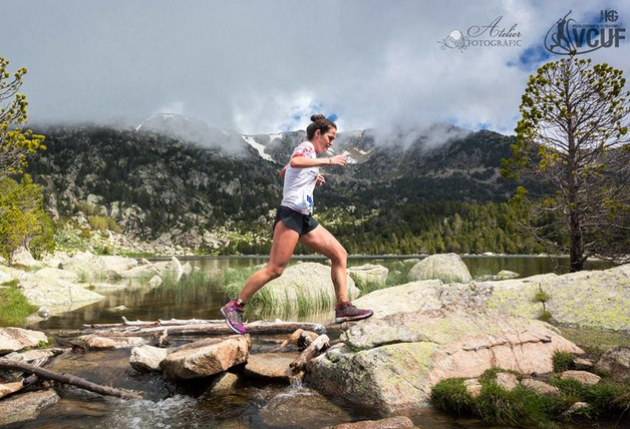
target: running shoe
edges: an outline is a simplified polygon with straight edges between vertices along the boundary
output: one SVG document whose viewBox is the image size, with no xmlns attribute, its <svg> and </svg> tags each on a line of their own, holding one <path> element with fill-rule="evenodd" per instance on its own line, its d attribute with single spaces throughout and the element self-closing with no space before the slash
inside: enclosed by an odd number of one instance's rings
<svg viewBox="0 0 630 429">
<path fill-rule="evenodd" d="M 244 326 L 243 317 L 244 310 L 240 309 L 235 300 L 231 300 L 220 310 L 224 317 L 229 328 L 235 332 L 242 335 L 246 334 L 247 332 Z"/>
<path fill-rule="evenodd" d="M 348 321 L 353 321 L 365 319 L 369 318 L 373 315 L 373 311 L 365 309 L 359 309 L 351 303 L 346 303 L 341 307 L 337 307 L 335 311 L 335 323 L 340 323 Z"/>
</svg>

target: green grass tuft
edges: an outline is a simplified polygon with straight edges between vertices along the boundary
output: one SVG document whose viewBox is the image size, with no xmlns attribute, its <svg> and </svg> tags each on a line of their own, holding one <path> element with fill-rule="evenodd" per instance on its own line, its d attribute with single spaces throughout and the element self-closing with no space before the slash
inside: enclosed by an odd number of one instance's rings
<svg viewBox="0 0 630 429">
<path fill-rule="evenodd" d="M 431 392 L 431 402 L 441 410 L 461 416 L 465 416 L 474 415 L 474 401 L 470 394 L 468 393 L 464 384 L 464 379 L 460 378 L 450 378 L 438 382 L 433 388 Z"/>
<path fill-rule="evenodd" d="M 552 357 L 553 367 L 554 372 L 563 372 L 568 370 L 572 368 L 575 357 L 573 353 L 558 351 L 556 351 Z"/>
<path fill-rule="evenodd" d="M 535 302 L 539 302 L 543 303 L 548 301 L 550 298 L 550 297 L 547 293 L 543 291 L 540 291 L 536 293 L 533 300 Z"/>
<path fill-rule="evenodd" d="M 0 326 L 7 327 L 23 327 L 26 322 L 26 318 L 31 314 L 37 311 L 38 307 L 30 304 L 18 289 L 13 285 L 7 288 L 0 289 Z"/>
<path fill-rule="evenodd" d="M 548 322 L 551 320 L 553 316 L 552 315 L 549 311 L 545 310 L 543 310 L 538 317 L 538 320 L 540 320 L 544 322 Z"/>
</svg>

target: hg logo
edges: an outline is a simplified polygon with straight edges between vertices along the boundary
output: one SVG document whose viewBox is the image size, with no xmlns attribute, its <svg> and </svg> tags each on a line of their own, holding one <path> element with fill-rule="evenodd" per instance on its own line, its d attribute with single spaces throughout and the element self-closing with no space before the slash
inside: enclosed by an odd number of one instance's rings
<svg viewBox="0 0 630 429">
<path fill-rule="evenodd" d="M 616 22 L 618 18 L 618 14 L 617 11 L 613 10 L 607 11 L 609 10 L 602 10 L 601 13 L 601 18 L 602 22 Z"/>
</svg>

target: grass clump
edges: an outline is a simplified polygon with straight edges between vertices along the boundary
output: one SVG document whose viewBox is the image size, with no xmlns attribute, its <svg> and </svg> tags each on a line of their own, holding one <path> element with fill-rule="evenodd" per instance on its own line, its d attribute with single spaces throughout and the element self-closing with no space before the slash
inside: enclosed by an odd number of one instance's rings
<svg viewBox="0 0 630 429">
<path fill-rule="evenodd" d="M 545 322 L 549 322 L 553 317 L 553 315 L 547 310 L 542 310 L 539 316 L 538 315 L 538 320 Z"/>
<path fill-rule="evenodd" d="M 558 351 L 556 351 L 552 357 L 553 367 L 553 372 L 563 372 L 568 370 L 572 368 L 575 357 L 573 353 Z"/>
<path fill-rule="evenodd" d="M 560 390 L 559 396 L 547 396 L 526 388 L 520 385 L 510 391 L 504 389 L 495 382 L 497 373 L 506 371 L 499 368 L 492 368 L 484 373 L 478 380 L 482 387 L 479 396 L 473 397 L 467 392 L 464 379 L 458 378 L 443 380 L 434 386 L 431 395 L 431 401 L 437 407 L 447 412 L 460 416 L 473 416 L 482 419 L 486 424 L 516 427 L 528 427 L 545 428 L 558 427 L 559 422 L 582 420 L 595 420 L 602 417 L 611 418 L 621 418 L 630 408 L 630 383 L 615 383 L 605 378 L 596 385 L 583 384 L 574 379 L 562 379 L 559 374 L 553 374 L 547 382 Z M 563 414 L 576 402 L 585 402 L 590 405 L 567 416 Z M 570 353 L 558 354 L 564 364 L 567 360 L 567 356 L 574 359 Z"/>
<path fill-rule="evenodd" d="M 287 287 L 283 289 L 264 287 L 251 297 L 245 309 L 245 317 L 256 315 L 264 317 L 286 317 L 303 316 L 328 312 L 335 307 L 336 299 L 332 285 L 329 290 L 311 287 L 302 287 L 297 284 L 293 287 Z M 228 269 L 223 272 L 222 287 L 229 298 L 236 298 L 247 280 L 260 266 L 250 268 Z"/>
<path fill-rule="evenodd" d="M 37 311 L 38 307 L 30 304 L 27 300 L 12 282 L 8 282 L 9 287 L 0 289 L 0 326 L 7 327 L 20 327 L 25 325 L 27 316 Z"/>
<path fill-rule="evenodd" d="M 433 388 L 431 392 L 431 402 L 439 408 L 447 412 L 462 416 L 474 415 L 475 405 L 472 396 L 468 393 L 464 384 L 465 379 L 459 378 L 450 378 L 438 382 Z"/>
</svg>

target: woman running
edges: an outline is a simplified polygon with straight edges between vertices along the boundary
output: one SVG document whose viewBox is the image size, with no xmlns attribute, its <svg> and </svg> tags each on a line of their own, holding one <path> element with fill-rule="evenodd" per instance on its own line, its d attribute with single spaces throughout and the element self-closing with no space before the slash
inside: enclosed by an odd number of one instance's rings
<svg viewBox="0 0 630 429">
<path fill-rule="evenodd" d="M 339 155 L 328 158 L 317 158 L 316 154 L 325 153 L 333 144 L 337 130 L 336 124 L 322 115 L 313 115 L 311 119 L 312 123 L 306 128 L 308 141 L 300 143 L 293 151 L 290 162 L 282 170 L 280 174 L 284 177 L 283 200 L 278 208 L 273 228 L 273 243 L 268 264 L 250 277 L 245 284 L 236 300 L 230 300 L 221 310 L 229 327 L 240 335 L 246 333 L 243 321 L 244 306 L 255 293 L 270 281 L 280 276 L 288 264 L 298 242 L 329 258 L 332 263 L 331 275 L 337 302 L 335 313 L 337 323 L 369 318 L 374 313 L 370 310 L 357 309 L 348 299 L 346 266 L 347 260 L 347 252 L 334 236 L 312 217 L 314 188 L 325 183 L 324 177 L 319 174 L 319 167 L 334 166 L 345 167 L 347 160 L 345 156 Z"/>
</svg>

